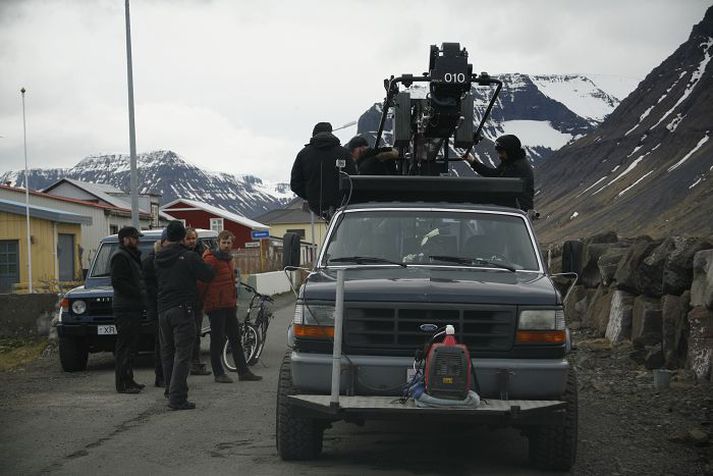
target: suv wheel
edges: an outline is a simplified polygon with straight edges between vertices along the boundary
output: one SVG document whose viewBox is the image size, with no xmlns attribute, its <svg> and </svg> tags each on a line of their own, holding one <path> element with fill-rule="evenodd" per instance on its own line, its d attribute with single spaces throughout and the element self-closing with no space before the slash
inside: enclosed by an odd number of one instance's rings
<svg viewBox="0 0 713 476">
<path fill-rule="evenodd" d="M 564 424 L 556 426 L 542 426 L 534 428 L 529 435 L 529 457 L 534 466 L 540 469 L 555 470 L 568 470 L 575 464 L 577 445 L 578 395 L 576 371 L 570 368 L 565 393 L 562 398 L 566 402 Z"/>
<path fill-rule="evenodd" d="M 276 445 L 281 458 L 285 460 L 307 460 L 315 458 L 321 453 L 323 437 L 324 426 L 317 420 L 296 415 L 294 409 L 289 405 L 287 396 L 296 393 L 296 389 L 292 386 L 289 350 L 284 357 L 280 368 L 277 397 L 276 426 Z"/>
<path fill-rule="evenodd" d="M 81 371 L 86 370 L 88 357 L 88 350 L 86 345 L 79 339 L 68 337 L 59 337 L 59 353 L 61 365 L 64 371 L 67 372 Z"/>
</svg>

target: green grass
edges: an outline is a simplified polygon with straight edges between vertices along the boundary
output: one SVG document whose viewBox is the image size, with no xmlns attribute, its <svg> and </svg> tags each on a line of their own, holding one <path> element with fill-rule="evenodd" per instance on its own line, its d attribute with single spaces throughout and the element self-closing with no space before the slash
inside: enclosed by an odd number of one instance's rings
<svg viewBox="0 0 713 476">
<path fill-rule="evenodd" d="M 0 371 L 6 371 L 11 370 L 33 361 L 39 357 L 47 346 L 47 340 L 43 338 L 0 338 Z"/>
</svg>

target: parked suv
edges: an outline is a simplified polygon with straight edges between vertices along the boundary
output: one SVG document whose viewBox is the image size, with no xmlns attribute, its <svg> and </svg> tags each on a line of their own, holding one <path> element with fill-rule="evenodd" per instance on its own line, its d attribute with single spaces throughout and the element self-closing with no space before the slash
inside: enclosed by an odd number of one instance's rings
<svg viewBox="0 0 713 476">
<path fill-rule="evenodd" d="M 63 370 L 67 372 L 85 370 L 89 352 L 114 351 L 117 331 L 112 310 L 113 291 L 110 275 L 110 258 L 119 246 L 117 234 L 104 237 L 87 273 L 84 285 L 75 288 L 66 293 L 61 301 L 57 324 L 60 360 Z M 144 311 L 141 324 L 141 337 L 139 343 L 139 351 L 153 351 L 157 326 L 155 321 L 149 319 Z M 154 230 L 144 231 L 139 246 L 143 258 L 149 253 L 155 242 L 159 240 L 163 230 Z M 198 230 L 198 241 L 209 247 L 215 247 L 217 232 L 208 230 Z"/>
<path fill-rule="evenodd" d="M 577 388 L 575 371 L 565 357 L 570 348 L 561 295 L 548 273 L 528 214 L 515 208 L 468 203 L 402 202 L 353 203 L 339 210 L 331 220 L 324 243 L 314 267 L 299 292 L 293 323 L 288 333 L 288 349 L 280 371 L 277 406 L 277 446 L 282 459 L 310 459 L 321 452 L 323 432 L 335 420 L 362 422 L 369 419 L 421 418 L 453 418 L 478 424 L 521 427 L 529 438 L 530 458 L 537 468 L 569 469 L 574 462 L 577 440 Z M 397 402 L 412 373 L 414 354 L 429 337 L 419 330 L 422 325 L 455 326 L 455 338 L 468 346 L 477 378 L 479 395 L 487 402 L 471 414 L 460 409 L 419 410 Z M 345 272 L 342 352 L 340 382 L 343 403 L 335 408 L 329 400 L 332 373 L 337 269 L 348 268 Z"/>
</svg>

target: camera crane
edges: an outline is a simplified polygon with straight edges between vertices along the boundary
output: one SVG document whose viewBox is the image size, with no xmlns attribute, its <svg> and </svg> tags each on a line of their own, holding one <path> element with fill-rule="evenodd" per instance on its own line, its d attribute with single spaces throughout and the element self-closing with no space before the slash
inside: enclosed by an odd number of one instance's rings
<svg viewBox="0 0 713 476">
<path fill-rule="evenodd" d="M 393 146 L 399 151 L 398 170 L 401 175 L 424 175 L 428 176 L 448 174 L 448 160 L 460 160 L 460 156 L 449 159 L 449 147 L 452 139 L 453 147 L 465 149 L 467 154 L 481 139 L 481 132 L 502 87 L 502 81 L 490 77 L 485 71 L 478 75 L 472 73 L 473 66 L 468 63 L 468 52 L 457 43 L 443 43 L 440 48 L 436 44 L 430 47 L 429 71 L 420 76 L 406 74 L 396 77 L 392 76 L 384 81 L 386 92 L 375 147 L 379 147 L 389 111 L 393 109 Z M 472 86 L 497 86 L 476 130 L 474 132 L 473 109 L 474 99 L 471 90 Z M 412 98 L 408 88 L 419 82 L 429 83 L 429 92 L 424 99 Z M 401 85 L 407 90 L 399 90 Z"/>
</svg>

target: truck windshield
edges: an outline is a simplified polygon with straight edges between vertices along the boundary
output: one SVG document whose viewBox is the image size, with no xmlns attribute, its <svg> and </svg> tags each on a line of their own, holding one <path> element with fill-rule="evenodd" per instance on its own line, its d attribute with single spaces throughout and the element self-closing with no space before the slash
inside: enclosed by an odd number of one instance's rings
<svg viewBox="0 0 713 476">
<path fill-rule="evenodd" d="M 533 241 L 523 217 L 502 214 L 443 211 L 393 210 L 385 211 L 371 210 L 344 213 L 332 232 L 322 257 L 321 265 L 325 266 L 336 258 L 347 256 L 366 256 L 401 263 L 446 266 L 472 266 L 537 271 L 539 267 Z"/>
</svg>

